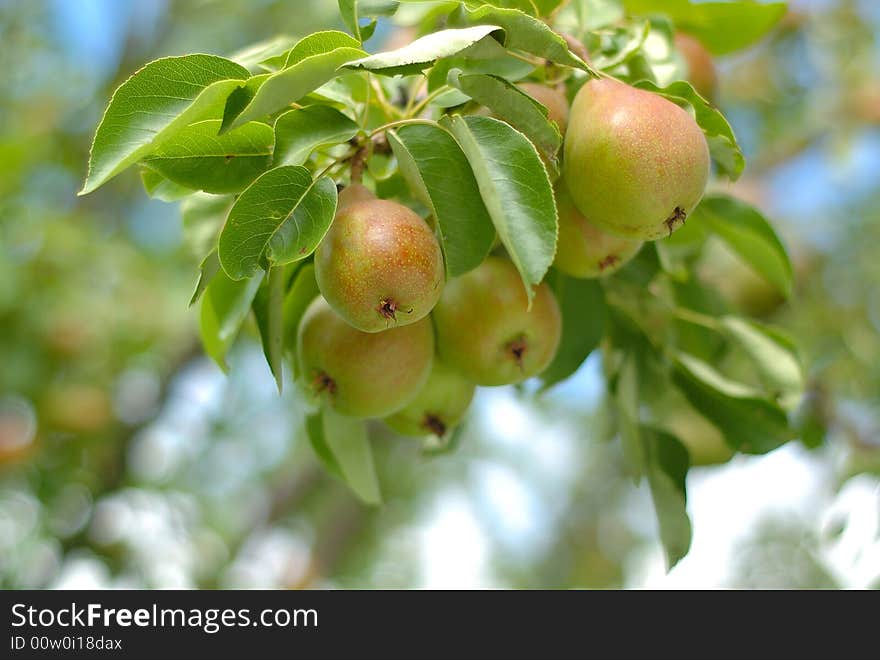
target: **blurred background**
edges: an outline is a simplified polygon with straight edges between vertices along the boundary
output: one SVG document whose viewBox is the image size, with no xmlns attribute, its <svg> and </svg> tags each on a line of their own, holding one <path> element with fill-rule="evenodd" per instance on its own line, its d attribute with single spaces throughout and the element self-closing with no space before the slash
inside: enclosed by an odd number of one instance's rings
<svg viewBox="0 0 880 660">
<path fill-rule="evenodd" d="M 798 0 L 773 37 L 744 53 L 721 59 L 720 105 L 731 120 L 750 164 L 733 191 L 763 207 L 786 241 L 798 271 L 797 293 L 787 304 L 734 257 L 720 253 L 707 260 L 705 272 L 735 306 L 789 329 L 800 340 L 810 372 L 811 395 L 830 430 L 759 457 L 738 456 L 717 466 L 694 468 L 687 479 L 694 534 L 691 553 L 667 574 L 648 491 L 625 478 L 618 443 L 609 437 L 598 356 L 591 357 L 574 378 L 536 399 L 528 388 L 481 389 L 457 452 L 430 458 L 413 442 L 393 437 L 377 427 L 374 438 L 386 506 L 365 508 L 316 463 L 302 429 L 304 411 L 288 388 L 280 398 L 257 343 L 245 335 L 233 352 L 229 378 L 200 353 L 195 310 L 186 309 L 198 264 L 186 248 L 179 206 L 147 198 L 135 173 L 125 174 L 89 197 L 77 198 L 93 132 L 112 90 L 143 63 L 160 56 L 190 52 L 228 53 L 281 32 L 295 36 L 339 24 L 334 0 L 302 2 L 279 0 L 0 0 L 0 70 L 4 79 L 0 127 L 0 588 L 199 587 L 526 587 L 752 587 L 879 588 L 880 576 L 880 262 L 880 5 L 876 0 Z M 394 32 L 383 24 L 367 46 L 376 50 Z"/>
</svg>

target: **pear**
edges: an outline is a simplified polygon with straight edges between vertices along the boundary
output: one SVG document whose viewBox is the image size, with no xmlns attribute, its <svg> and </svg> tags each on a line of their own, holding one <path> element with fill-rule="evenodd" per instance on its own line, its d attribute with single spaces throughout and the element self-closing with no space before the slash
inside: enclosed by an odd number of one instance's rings
<svg viewBox="0 0 880 660">
<path fill-rule="evenodd" d="M 636 241 L 610 234 L 593 225 L 580 213 L 574 205 L 564 183 L 560 181 L 556 187 L 556 198 L 559 217 L 559 231 L 557 249 L 554 266 L 562 272 L 575 278 L 594 278 L 607 276 L 618 270 L 635 256 L 643 245 L 643 241 Z"/>
<path fill-rule="evenodd" d="M 337 212 L 350 205 L 357 202 L 375 200 L 376 196 L 371 190 L 361 183 L 352 183 L 341 190 L 338 195 L 337 206 Z"/>
<path fill-rule="evenodd" d="M 569 104 L 564 94 L 559 90 L 540 83 L 532 82 L 523 82 L 518 85 L 520 89 L 536 100 L 548 110 L 548 119 L 556 123 L 561 134 L 565 134 L 567 127 L 569 111 Z"/>
<path fill-rule="evenodd" d="M 635 240 L 654 240 L 669 235 L 683 223 L 702 197 L 708 180 L 710 164 L 708 144 L 700 128 L 688 112 L 657 94 L 634 88 L 609 77 L 586 82 L 578 92 L 572 105 L 564 147 L 563 177 L 577 209 L 593 224 L 610 233 Z"/>
<path fill-rule="evenodd" d="M 315 252 L 315 276 L 321 293 L 333 309 L 352 326 L 364 332 L 377 332 L 418 322 L 431 311 L 441 294 L 444 280 L 444 260 L 439 243 L 428 224 L 412 210 L 396 202 L 366 196 L 361 188 L 349 187 L 352 191 L 348 196 L 344 189 L 342 203 L 330 228 Z"/>
<path fill-rule="evenodd" d="M 385 419 L 386 425 L 403 435 L 418 436 L 433 435 L 442 437 L 460 423 L 470 405 L 475 389 L 474 384 L 435 358 L 430 376 L 413 401 L 397 413 Z"/>
<path fill-rule="evenodd" d="M 539 374 L 550 364 L 558 348 L 561 335 L 561 312 L 549 285 L 543 283 L 536 287 L 531 309 L 518 271 L 507 258 L 488 257 L 479 267 L 448 282 L 443 294 L 432 315 L 437 335 L 438 355 L 443 362 L 476 384 L 491 386 L 513 384 Z"/>
<path fill-rule="evenodd" d="M 682 57 L 686 67 L 686 78 L 701 96 L 710 101 L 714 101 L 717 94 L 718 79 L 716 69 L 711 55 L 705 46 L 694 36 L 681 32 L 676 32 L 674 36 L 675 47 Z"/>
<path fill-rule="evenodd" d="M 308 394 L 345 415 L 362 418 L 384 417 L 394 413 L 409 403 L 424 385 L 431 371 L 434 351 L 434 335 L 429 319 L 379 333 L 366 333 L 353 328 L 334 312 L 323 298 L 319 297 L 307 308 L 299 327 L 297 341 L 297 359 L 301 369 L 301 383 Z"/>
</svg>

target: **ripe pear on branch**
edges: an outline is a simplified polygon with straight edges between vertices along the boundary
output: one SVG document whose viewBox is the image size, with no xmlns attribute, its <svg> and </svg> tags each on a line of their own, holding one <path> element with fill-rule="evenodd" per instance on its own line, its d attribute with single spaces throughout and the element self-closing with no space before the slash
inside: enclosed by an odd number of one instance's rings
<svg viewBox="0 0 880 660">
<path fill-rule="evenodd" d="M 322 294 L 333 309 L 352 326 L 364 332 L 377 332 L 418 322 L 431 311 L 441 294 L 444 280 L 444 263 L 440 245 L 428 224 L 412 210 L 394 201 L 378 199 L 361 184 L 357 183 L 342 191 L 337 213 L 330 228 L 315 253 L 315 275 Z"/>
<path fill-rule="evenodd" d="M 554 265 L 562 272 L 573 277 L 582 278 L 593 278 L 607 276 L 617 271 L 632 259 L 642 247 L 643 242 L 632 240 L 611 234 L 600 229 L 588 221 L 575 207 L 563 182 L 559 182 L 556 187 L 556 198 L 559 217 L 559 236 Z"/>
<path fill-rule="evenodd" d="M 501 257 L 489 257 L 477 268 L 449 282 L 432 315 L 437 333 L 438 354 L 445 363 L 473 382 L 487 386 L 513 384 L 539 374 L 549 365 L 556 353 L 561 335 L 561 313 L 554 295 L 546 282 L 536 287 L 530 310 L 519 272 L 509 260 Z"/>
<path fill-rule="evenodd" d="M 430 376 L 413 401 L 394 415 L 385 419 L 387 425 L 402 435 L 417 436 L 434 435 L 441 438 L 461 422 L 473 398 L 475 385 L 464 377 L 435 358 Z"/>
<path fill-rule="evenodd" d="M 299 328 L 297 340 L 297 357 L 302 373 L 301 377 L 305 390 L 313 397 L 343 414 L 362 418 L 385 417 L 401 409 L 412 400 L 426 382 L 431 371 L 434 352 L 434 336 L 430 321 L 426 319 L 378 333 L 368 333 L 357 330 L 340 317 L 323 298 L 318 297 L 305 312 Z"/>
<path fill-rule="evenodd" d="M 703 195 L 709 177 L 710 159 L 706 138 L 693 117 L 685 110 L 659 95 L 635 88 L 610 78 L 600 78 L 585 83 L 578 92 L 572 105 L 564 146 L 563 177 L 576 207 L 593 224 L 610 233 L 634 240 L 654 240 L 669 235 L 684 223 Z"/>
<path fill-rule="evenodd" d="M 718 82 L 717 73 L 711 54 L 705 46 L 695 36 L 682 32 L 676 32 L 674 36 L 674 44 L 683 59 L 686 69 L 686 78 L 701 96 L 710 101 L 714 101 L 717 95 Z"/>
</svg>

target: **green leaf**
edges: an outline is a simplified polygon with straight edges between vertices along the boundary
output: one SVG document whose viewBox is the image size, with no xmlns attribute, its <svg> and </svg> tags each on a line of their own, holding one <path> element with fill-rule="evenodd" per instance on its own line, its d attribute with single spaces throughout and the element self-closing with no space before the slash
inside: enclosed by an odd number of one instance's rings
<svg viewBox="0 0 880 660">
<path fill-rule="evenodd" d="M 628 354 L 624 359 L 617 378 L 615 393 L 615 400 L 618 417 L 618 421 L 626 472 L 637 483 L 645 473 L 646 465 L 645 448 L 641 433 L 641 428 L 639 420 L 639 389 L 638 382 L 637 361 L 633 354 Z"/>
<path fill-rule="evenodd" d="M 786 251 L 780 240 L 770 224 L 757 210 L 745 202 L 723 194 L 710 194 L 705 197 L 694 212 L 689 222 L 701 223 L 720 238 L 741 258 L 786 298 L 790 296 L 793 288 L 793 270 Z"/>
<path fill-rule="evenodd" d="M 610 70 L 627 62 L 637 54 L 641 53 L 643 48 L 651 33 L 651 23 L 647 21 L 616 28 L 609 39 L 612 47 L 609 55 L 597 53 L 591 58 L 591 62 L 595 68 L 602 70 Z"/>
<path fill-rule="evenodd" d="M 167 202 L 171 202 L 178 201 L 195 193 L 196 191 L 168 180 L 158 172 L 145 166 L 141 171 L 141 178 L 143 186 L 147 194 L 152 198 Z"/>
<path fill-rule="evenodd" d="M 326 442 L 324 435 L 322 415 L 320 412 L 306 417 L 305 426 L 310 443 L 316 455 L 328 473 L 344 481 L 343 473 L 332 451 Z"/>
<path fill-rule="evenodd" d="M 181 205 L 181 215 L 185 240 L 194 254 L 198 257 L 216 249 L 218 236 L 233 201 L 232 196 L 221 196 L 204 193 L 196 193 L 185 200 Z"/>
<path fill-rule="evenodd" d="M 793 410 L 803 395 L 805 385 L 803 372 L 796 348 L 790 340 L 779 332 L 762 324 L 734 316 L 724 316 L 720 320 L 726 335 L 740 346 L 751 358 L 765 386 L 773 399 L 778 401 L 786 410 Z"/>
<path fill-rule="evenodd" d="M 316 282 L 314 265 L 306 262 L 296 273 L 293 281 L 284 299 L 283 318 L 283 324 L 284 346 L 288 347 L 294 357 L 292 362 L 295 377 L 299 370 L 295 357 L 298 329 L 303 316 L 310 303 L 318 296 L 320 292 Z"/>
<path fill-rule="evenodd" d="M 671 17 L 678 27 L 697 36 L 712 53 L 720 55 L 743 49 L 757 42 L 773 29 L 786 12 L 786 2 L 763 3 L 750 0 L 738 0 L 734 2 L 692 2 L 688 0 L 624 0 L 624 6 L 630 15 L 648 15 L 656 12 Z"/>
<path fill-rule="evenodd" d="M 633 85 L 638 88 L 649 90 L 677 103 L 683 103 L 693 109 L 696 121 L 705 134 L 712 156 L 721 172 L 734 180 L 738 179 L 745 166 L 745 160 L 730 125 L 720 111 L 697 93 L 687 81 L 677 81 L 662 88 L 647 80 L 642 80 Z"/>
<path fill-rule="evenodd" d="M 461 90 L 476 102 L 491 109 L 495 115 L 504 120 L 527 136 L 533 143 L 551 162 L 555 162 L 562 143 L 562 137 L 558 127 L 548 119 L 548 109 L 522 90 L 501 77 L 481 74 L 460 75 L 460 71 L 454 70 L 449 73 L 448 83 Z"/>
<path fill-rule="evenodd" d="M 759 392 L 741 383 L 728 380 L 708 364 L 684 353 L 677 353 L 674 357 L 673 381 L 693 406 L 720 430 L 729 446 L 745 453 L 766 453 L 780 446 L 792 437 L 786 415 L 778 406 L 763 398 Z"/>
<path fill-rule="evenodd" d="M 337 197 L 335 183 L 327 176 L 313 182 L 311 173 L 303 166 L 284 166 L 267 171 L 240 195 L 231 209 L 225 225 L 220 235 L 218 250 L 221 264 L 228 275 L 237 280 L 252 275 L 264 261 L 278 265 L 306 258 L 314 251 L 328 229 L 335 213 Z"/>
<path fill-rule="evenodd" d="M 335 47 L 325 52 L 315 52 L 299 59 L 295 59 L 306 53 L 312 53 L 312 49 L 334 45 L 339 37 L 334 37 L 308 43 L 308 49 L 301 42 L 289 52 L 287 67 L 262 79 L 248 89 L 248 94 L 236 103 L 234 108 L 228 109 L 224 117 L 224 126 L 233 129 L 252 120 L 264 118 L 282 109 L 299 100 L 336 76 L 340 66 L 365 54 L 361 49 L 350 46 Z M 342 33 L 337 33 L 350 40 L 352 38 Z"/>
<path fill-rule="evenodd" d="M 245 280 L 234 281 L 227 277 L 223 271 L 219 270 L 208 285 L 202 298 L 200 322 L 200 333 L 206 353 L 225 371 L 226 369 L 225 356 L 235 339 L 244 320 L 248 314 L 255 296 L 263 278 L 262 271 Z"/>
<path fill-rule="evenodd" d="M 726 344 L 725 337 L 712 328 L 685 320 L 677 317 L 674 322 L 675 345 L 686 353 L 710 363 L 718 359 Z M 719 317 L 729 311 L 715 290 L 705 288 L 697 277 L 690 276 L 685 280 L 673 282 L 671 288 L 675 304 L 681 309 L 697 312 L 707 317 Z"/>
<path fill-rule="evenodd" d="M 533 16 L 549 16 L 552 11 L 561 4 L 563 0 L 493 0 L 491 2 L 484 2 L 480 0 L 463 0 L 463 4 L 473 8 L 486 4 L 490 4 L 496 7 L 515 9 L 519 10 Z M 432 0 L 401 0 L 404 2 L 427 2 Z"/>
<path fill-rule="evenodd" d="M 218 136 L 221 120 L 213 119 L 194 123 L 177 132 L 174 139 L 156 147 L 151 155 L 144 159 L 144 163 L 171 181 L 189 188 L 217 194 L 237 192 L 242 190 L 271 165 L 274 140 L 274 132 L 270 126 L 257 122 L 250 122 L 233 131 Z"/>
<path fill-rule="evenodd" d="M 222 117 L 222 121 L 219 133 L 222 134 L 232 129 L 235 120 L 253 99 L 262 84 L 273 74 L 267 73 L 252 76 L 242 85 L 236 88 L 228 97 L 225 104 Z"/>
<path fill-rule="evenodd" d="M 282 68 L 287 68 L 309 57 L 330 52 L 336 49 L 349 47 L 358 49 L 362 46 L 359 41 L 346 33 L 335 30 L 313 32 L 299 40 L 285 55 L 284 62 Z"/>
<path fill-rule="evenodd" d="M 831 421 L 826 391 L 820 386 L 813 386 L 807 392 L 799 404 L 793 415 L 793 425 L 802 444 L 809 448 L 816 448 L 825 443 Z"/>
<path fill-rule="evenodd" d="M 220 264 L 216 249 L 213 249 L 204 259 L 200 265 L 200 274 L 193 294 L 189 303 L 190 307 L 198 301 L 211 281 L 220 269 Z"/>
<path fill-rule="evenodd" d="M 313 105 L 289 111 L 279 116 L 275 123 L 275 146 L 274 165 L 301 165 L 305 163 L 313 151 L 319 148 L 346 142 L 355 136 L 359 130 L 357 124 L 341 112 L 329 106 L 321 105 Z"/>
<path fill-rule="evenodd" d="M 358 40 L 364 41 L 368 38 L 362 34 L 362 29 L 359 23 L 360 18 L 381 16 L 394 14 L 400 4 L 397 0 L 338 0 L 339 11 L 343 21 L 346 26 Z"/>
<path fill-rule="evenodd" d="M 625 281 L 646 288 L 658 275 L 662 270 L 657 249 L 658 241 L 652 241 L 646 243 L 637 253 L 635 257 L 622 269 L 611 276 L 614 280 Z"/>
<path fill-rule="evenodd" d="M 427 73 L 429 92 L 433 92 L 440 87 L 447 85 L 448 73 L 453 69 L 459 69 L 462 74 L 492 74 L 511 81 L 517 81 L 527 76 L 535 70 L 535 66 L 512 54 L 494 39 L 484 39 L 465 51 L 436 63 Z M 465 102 L 468 97 L 458 90 L 451 90 L 435 100 L 435 105 L 445 97 L 452 96 L 460 98 L 459 103 L 452 103 L 455 97 L 443 104 L 447 107 Z"/>
<path fill-rule="evenodd" d="M 385 75 L 412 74 L 419 73 L 439 59 L 454 55 L 490 36 L 501 38 L 501 29 L 494 25 L 483 25 L 468 28 L 443 30 L 426 35 L 398 49 L 369 56 L 349 62 L 344 66 L 354 69 L 364 69 Z"/>
<path fill-rule="evenodd" d="M 365 76 L 356 72 L 347 71 L 340 73 L 335 77 L 309 94 L 304 101 L 313 102 L 328 102 L 340 105 L 349 111 L 350 115 L 356 116 L 358 111 L 363 109 L 360 105 L 370 100 L 372 96 Z"/>
<path fill-rule="evenodd" d="M 283 335 L 283 317 L 285 290 L 284 273 L 284 267 L 275 266 L 270 268 L 254 299 L 252 306 L 257 324 L 265 357 L 276 382 L 280 395 L 282 391 Z"/>
<path fill-rule="evenodd" d="M 570 50 L 565 40 L 542 21 L 519 10 L 495 7 L 486 5 L 472 10 L 465 9 L 462 15 L 463 21 L 470 24 L 488 24 L 498 26 L 504 29 L 504 44 L 506 48 L 532 54 L 559 64 L 581 69 L 595 76 L 597 75 L 593 69 Z"/>
<path fill-rule="evenodd" d="M 537 10 L 537 15 L 543 17 L 548 17 L 559 7 L 563 4 L 564 0 L 511 0 L 517 4 L 511 5 L 515 8 L 519 8 L 524 11 L 526 6 L 533 10 Z"/>
<path fill-rule="evenodd" d="M 575 279 L 556 272 L 550 280 L 562 313 L 562 334 L 560 344 L 555 357 L 547 369 L 540 375 L 545 389 L 568 378 L 580 367 L 593 350 L 597 348 L 604 334 L 607 312 L 603 291 L 596 279 Z"/>
<path fill-rule="evenodd" d="M 436 222 L 436 229 L 444 254 L 448 277 L 456 277 L 478 266 L 490 251 L 495 237 L 495 230 L 481 197 L 480 191 L 468 161 L 455 139 L 446 131 L 436 126 L 424 125 L 410 125 L 387 134 L 400 168 L 415 196 L 429 208 Z"/>
<path fill-rule="evenodd" d="M 253 73 L 261 69 L 266 70 L 266 63 L 281 55 L 285 56 L 295 42 L 292 37 L 285 35 L 279 35 L 246 47 L 229 56 L 229 58 L 244 67 Z"/>
<path fill-rule="evenodd" d="M 322 412 L 322 425 L 324 441 L 335 459 L 344 480 L 356 495 L 367 504 L 376 505 L 381 504 L 381 497 L 373 460 L 372 450 L 364 421 L 341 415 L 327 406 Z"/>
<path fill-rule="evenodd" d="M 88 173 L 80 195 L 89 193 L 129 166 L 151 154 L 153 150 L 188 125 L 201 120 L 221 117 L 226 99 L 249 75 L 248 70 L 229 60 L 211 55 L 196 54 L 155 60 L 136 72 L 115 91 L 97 129 L 91 150 Z"/>
<path fill-rule="evenodd" d="M 572 3 L 582 32 L 587 32 L 618 23 L 624 18 L 624 10 L 619 0 L 574 0 Z"/>
<path fill-rule="evenodd" d="M 668 571 L 687 554 L 690 547 L 692 530 L 686 507 L 686 477 L 690 461 L 687 449 L 677 438 L 663 431 L 642 426 L 641 433 L 646 453 L 647 475 L 658 523 L 660 536 L 666 554 Z"/>
<path fill-rule="evenodd" d="M 557 239 L 558 219 L 554 196 L 546 170 L 534 146 L 523 134 L 501 121 L 492 118 L 475 116 L 465 117 L 456 115 L 444 117 L 442 122 L 453 134 L 466 156 L 474 173 L 483 200 L 502 242 L 520 273 L 530 302 L 533 295 L 533 286 L 541 282 L 554 259 Z"/>
</svg>

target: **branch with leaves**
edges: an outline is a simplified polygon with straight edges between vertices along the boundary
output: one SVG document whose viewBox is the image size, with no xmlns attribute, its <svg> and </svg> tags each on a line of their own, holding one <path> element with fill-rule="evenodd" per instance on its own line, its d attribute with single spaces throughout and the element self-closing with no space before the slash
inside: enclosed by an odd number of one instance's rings
<svg viewBox="0 0 880 660">
<path fill-rule="evenodd" d="M 748 47 L 770 31 L 785 11 L 784 4 L 542 0 L 444 3 L 339 0 L 340 15 L 350 33 L 326 30 L 238 61 L 204 53 L 164 58 L 147 64 L 117 89 L 97 129 L 82 194 L 91 192 L 131 166 L 138 165 L 148 195 L 183 202 L 184 223 L 204 254 L 195 295 L 205 351 L 225 370 L 225 356 L 251 313 L 280 390 L 286 368 L 316 408 L 306 430 L 322 463 L 368 503 L 381 502 L 365 418 L 384 418 L 401 433 L 428 436 L 431 450 L 450 448 L 476 386 L 496 386 L 538 377 L 546 390 L 572 375 L 594 351 L 600 351 L 630 473 L 650 485 L 670 566 L 687 553 L 691 531 L 685 508 L 685 476 L 691 463 L 702 461 L 697 442 L 675 421 L 692 414 L 714 429 L 727 452 L 765 453 L 798 436 L 793 414 L 803 398 L 804 380 L 795 344 L 778 330 L 740 316 L 701 277 L 697 264 L 709 245 L 722 242 L 785 297 L 792 291 L 792 267 L 781 241 L 761 212 L 736 198 L 710 191 L 715 180 L 738 178 L 746 164 L 731 126 L 713 102 L 712 57 Z M 404 4 L 421 35 L 402 48 L 371 54 L 363 48 L 381 17 L 392 16 Z"/>
</svg>

